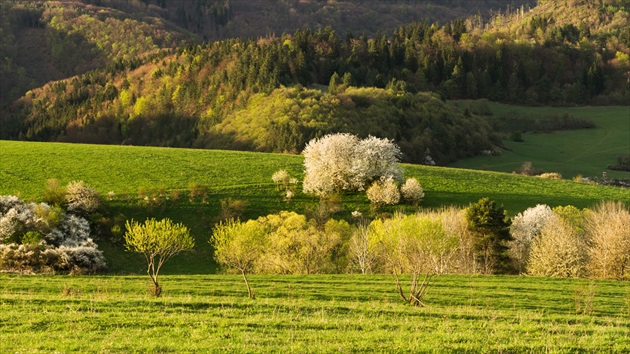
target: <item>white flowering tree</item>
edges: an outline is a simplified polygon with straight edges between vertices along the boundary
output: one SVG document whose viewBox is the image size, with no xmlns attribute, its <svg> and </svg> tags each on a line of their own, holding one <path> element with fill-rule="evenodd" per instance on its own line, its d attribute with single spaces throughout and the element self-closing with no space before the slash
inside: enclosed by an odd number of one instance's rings
<svg viewBox="0 0 630 354">
<path fill-rule="evenodd" d="M 305 173 L 303 188 L 304 192 L 308 194 L 314 194 L 320 196 L 326 196 L 332 194 L 337 191 L 351 189 L 352 171 L 352 165 L 354 157 L 354 151 L 360 140 L 355 136 L 350 134 L 335 134 L 325 136 L 320 139 L 311 140 L 306 146 L 303 152 L 304 157 Z"/>
<path fill-rule="evenodd" d="M 282 192 L 284 200 L 287 202 L 290 202 L 294 195 L 297 187 L 298 180 L 290 175 L 286 170 L 278 170 L 272 175 L 272 179 L 276 186 L 277 190 Z"/>
<path fill-rule="evenodd" d="M 319 139 L 313 139 L 306 146 L 303 152 L 305 159 L 305 175 L 303 187 L 304 192 L 324 197 L 345 190 L 363 190 L 374 181 L 383 178 L 390 178 L 400 181 L 402 177 L 402 171 L 397 164 L 401 155 L 399 147 L 389 139 L 382 139 L 371 137 L 362 140 L 352 134 L 341 133 L 327 135 Z"/>
<path fill-rule="evenodd" d="M 553 215 L 552 209 L 547 205 L 540 204 L 535 207 L 529 208 L 515 216 L 510 227 L 510 234 L 514 240 L 508 242 L 509 250 L 510 255 L 515 262 L 517 268 L 520 274 L 524 269 L 529 256 L 531 246 L 535 238 L 539 235 L 541 230 L 548 221 Z"/>
<path fill-rule="evenodd" d="M 372 182 L 383 178 L 387 178 L 402 182 L 402 171 L 398 164 L 401 154 L 399 147 L 392 140 L 377 138 L 369 135 L 366 139 L 360 140 L 358 144 L 355 148 L 351 170 L 351 185 L 358 190 L 362 190 Z"/>
</svg>

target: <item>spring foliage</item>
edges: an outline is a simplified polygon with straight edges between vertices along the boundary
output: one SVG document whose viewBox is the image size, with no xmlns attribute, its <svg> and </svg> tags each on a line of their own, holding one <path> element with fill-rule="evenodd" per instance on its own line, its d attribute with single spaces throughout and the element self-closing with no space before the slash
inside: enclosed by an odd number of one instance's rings
<svg viewBox="0 0 630 354">
<path fill-rule="evenodd" d="M 173 256 L 178 254 L 183 251 L 192 250 L 194 246 L 194 240 L 190 235 L 188 228 L 180 223 L 174 223 L 169 219 L 155 220 L 157 219 L 148 219 L 142 224 L 135 221 L 127 221 L 126 226 L 125 240 L 127 249 L 133 251 L 143 254 L 147 262 L 147 273 L 151 278 L 154 285 L 154 295 L 159 296 L 162 290 L 158 282 L 159 272 L 164 263 Z"/>
<path fill-rule="evenodd" d="M 245 274 L 253 271 L 262 255 L 267 240 L 266 235 L 266 230 L 257 220 L 250 220 L 246 222 L 242 222 L 232 219 L 215 225 L 210 242 L 214 249 L 214 259 L 230 271 L 237 271 L 241 273 L 246 283 L 249 298 L 255 298 Z"/>
<path fill-rule="evenodd" d="M 587 245 L 584 239 L 568 221 L 554 214 L 546 223 L 542 228 L 539 236 L 534 240 L 529 257 L 528 273 L 532 275 L 560 277 L 580 277 L 586 275 Z"/>
</svg>

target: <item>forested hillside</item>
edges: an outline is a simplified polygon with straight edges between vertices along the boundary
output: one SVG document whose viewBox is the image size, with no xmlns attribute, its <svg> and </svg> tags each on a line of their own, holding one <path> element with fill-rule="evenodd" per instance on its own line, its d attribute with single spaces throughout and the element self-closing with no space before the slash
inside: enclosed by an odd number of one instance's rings
<svg viewBox="0 0 630 354">
<path fill-rule="evenodd" d="M 112 8 L 95 6 L 81 2 L 55 1 L 21 1 L 3 0 L 0 5 L 0 104 L 22 96 L 29 89 L 40 86 L 50 81 L 66 78 L 95 69 L 102 69 L 109 66 L 120 67 L 121 63 L 133 62 L 147 53 L 163 48 L 175 48 L 197 40 L 197 36 L 174 25 L 158 17 L 148 15 L 142 12 L 124 12 Z"/>
<path fill-rule="evenodd" d="M 299 152 L 308 139 L 333 131 L 345 131 L 363 135 L 371 134 L 394 139 L 404 148 L 408 161 L 424 162 L 427 148 L 441 164 L 501 145 L 483 122 L 470 114 L 447 108 L 438 98 L 485 98 L 502 102 L 537 105 L 627 104 L 628 98 L 630 27 L 627 1 L 606 1 L 596 2 L 575 0 L 565 2 L 547 1 L 530 10 L 519 6 L 485 21 L 477 15 L 440 24 L 426 21 L 398 27 L 391 35 L 341 35 L 332 28 L 300 29 L 292 33 L 251 39 L 231 39 L 158 51 L 156 47 L 169 48 L 187 38 L 183 31 L 180 37 L 166 34 L 161 43 L 134 49 L 146 55 L 132 56 L 114 46 L 101 45 L 111 62 L 107 67 L 46 85 L 27 94 L 6 108 L 2 115 L 0 137 L 9 139 L 249 149 L 284 152 Z M 467 140 L 459 135 L 461 131 L 472 132 Z M 154 44 L 162 37 L 143 37 Z M 146 7 L 159 12 L 160 3 Z M 129 32 L 126 38 L 137 38 L 142 35 Z M 96 3 L 103 5 L 118 3 L 104 0 Z M 157 17 L 151 17 L 152 24 L 161 23 Z M 165 1 L 162 12 L 170 8 Z M 433 96 L 419 92 L 436 92 Z"/>
<path fill-rule="evenodd" d="M 451 0 L 433 4 L 428 1 L 361 1 L 345 0 L 332 2 L 283 0 L 260 1 L 238 0 L 68 0 L 53 1 L 32 0 L 1 0 L 0 5 L 0 89 L 0 105 L 21 96 L 29 89 L 93 69 L 103 68 L 123 60 L 129 61 L 158 48 L 172 48 L 183 45 L 184 41 L 191 43 L 206 42 L 230 38 L 258 38 L 276 34 L 291 33 L 300 27 L 317 28 L 330 26 L 343 35 L 352 32 L 373 35 L 379 32 L 388 34 L 401 25 L 420 20 L 445 22 L 476 14 L 480 18 L 489 18 L 491 13 L 505 10 L 506 4 L 498 0 L 487 0 L 470 3 L 462 0 Z M 529 4 L 528 0 L 514 0 L 506 8 Z"/>
<path fill-rule="evenodd" d="M 343 36 L 350 32 L 372 36 L 378 33 L 390 34 L 399 26 L 419 21 L 438 22 L 444 23 L 473 15 L 482 20 L 490 18 L 492 13 L 498 13 L 524 6 L 528 8 L 535 5 L 535 0 L 513 0 L 508 2 L 501 0 L 442 0 L 438 1 L 424 0 L 300 0 L 268 0 L 262 1 L 240 0 L 134 0 L 130 1 L 112 0 L 82 0 L 86 2 L 114 7 L 126 11 L 140 11 L 147 12 L 154 16 L 160 16 L 180 26 L 198 34 L 207 41 L 212 41 L 230 38 L 256 38 L 294 32 L 299 28 L 321 28 L 329 26 Z"/>
</svg>

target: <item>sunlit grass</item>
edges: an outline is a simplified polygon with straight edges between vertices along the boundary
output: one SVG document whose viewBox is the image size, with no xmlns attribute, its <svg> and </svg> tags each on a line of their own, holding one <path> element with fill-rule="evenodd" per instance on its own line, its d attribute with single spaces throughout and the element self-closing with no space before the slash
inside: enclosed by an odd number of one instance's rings
<svg viewBox="0 0 630 354">
<path fill-rule="evenodd" d="M 630 289 L 625 282 L 514 277 L 464 276 L 439 276 L 426 298 L 427 308 L 408 307 L 399 299 L 391 276 L 379 275 L 252 276 L 251 281 L 257 296 L 257 300 L 249 300 L 241 277 L 229 275 L 169 276 L 163 277 L 164 295 L 158 298 L 148 295 L 149 277 L 85 277 L 0 275 L 0 352 L 73 351 L 123 351 L 204 352 L 220 350 L 234 352 L 353 352 L 362 351 L 397 352 L 403 351 L 550 352 L 622 352 L 630 350 L 630 320 L 625 299 Z M 587 287 L 593 290 L 591 313 L 576 312 L 576 290 Z"/>
</svg>

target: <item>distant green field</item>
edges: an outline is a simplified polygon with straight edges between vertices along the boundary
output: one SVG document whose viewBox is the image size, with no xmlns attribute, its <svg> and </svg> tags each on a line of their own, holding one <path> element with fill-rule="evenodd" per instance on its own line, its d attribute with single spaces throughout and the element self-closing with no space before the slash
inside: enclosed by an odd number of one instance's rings
<svg viewBox="0 0 630 354">
<path fill-rule="evenodd" d="M 560 172 L 567 180 L 579 175 L 600 177 L 605 170 L 609 177 L 622 178 L 630 178 L 630 173 L 608 170 L 606 168 L 608 164 L 616 164 L 617 155 L 630 154 L 630 107 L 617 106 L 595 107 L 523 107 L 493 103 L 489 103 L 493 116 L 509 115 L 512 111 L 539 119 L 554 114 L 568 113 L 577 118 L 589 119 L 598 126 L 594 129 L 576 130 L 551 133 L 523 133 L 524 142 L 504 141 L 510 151 L 504 150 L 502 155 L 494 157 L 479 156 L 452 163 L 451 167 L 509 172 L 517 169 L 526 161 L 532 162 L 534 168 L 541 168 L 547 172 Z M 465 107 L 468 101 L 459 101 L 455 104 Z"/>
<path fill-rule="evenodd" d="M 247 299 L 242 277 L 227 275 L 167 276 L 163 278 L 164 294 L 158 298 L 148 295 L 149 279 L 145 276 L 25 276 L 0 274 L 0 352 L 276 352 L 299 353 L 350 352 L 445 352 L 574 353 L 578 352 L 619 353 L 630 351 L 630 285 L 626 282 L 499 276 L 439 276 L 426 297 L 427 308 L 404 306 L 395 290 L 392 276 L 371 275 L 252 276 L 251 280 L 257 295 L 257 300 Z"/>
<path fill-rule="evenodd" d="M 273 172 L 284 168 L 301 180 L 303 157 L 293 155 L 224 151 L 162 148 L 0 141 L 0 195 L 19 195 L 23 198 L 35 200 L 40 199 L 46 179 L 57 178 L 64 184 L 73 180 L 83 180 L 104 194 L 113 191 L 116 195 L 109 203 L 115 215 L 120 213 L 127 219 L 143 220 L 148 217 L 168 217 L 189 227 L 196 240 L 195 252 L 181 255 L 165 266 L 164 273 L 213 273 L 216 269 L 208 239 L 220 209 L 220 200 L 229 197 L 247 202 L 248 206 L 243 218 L 254 218 L 283 210 L 291 210 L 303 213 L 317 205 L 317 199 L 300 193 L 289 203 L 284 202 L 271 179 Z M 404 165 L 405 176 L 418 178 L 425 191 L 425 198 L 420 207 L 436 208 L 447 205 L 465 205 L 487 196 L 504 205 L 511 215 L 540 203 L 552 205 L 573 205 L 581 208 L 591 206 L 602 200 L 620 200 L 630 204 L 630 195 L 627 190 L 565 181 L 557 181 L 493 172 L 409 165 Z M 106 257 L 111 273 L 142 273 L 146 271 L 143 257 L 122 251 L 122 246 L 105 242 L 98 242 Z M 148 208 L 140 204 L 136 193 L 140 187 L 184 191 L 179 201 L 171 201 L 162 208 Z M 343 211 L 333 217 L 350 219 L 352 210 L 360 210 L 369 216 L 370 210 L 367 198 L 361 194 L 343 195 Z M 190 202 L 185 193 L 191 181 L 209 186 L 208 203 Z M 412 213 L 409 206 L 402 209 Z"/>
</svg>

